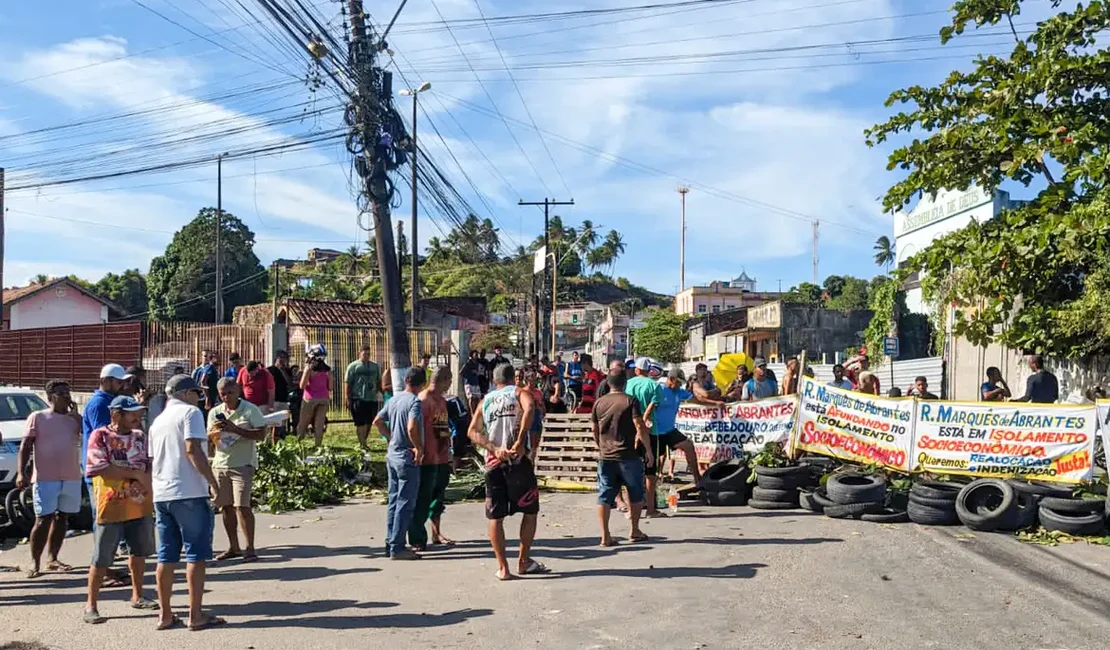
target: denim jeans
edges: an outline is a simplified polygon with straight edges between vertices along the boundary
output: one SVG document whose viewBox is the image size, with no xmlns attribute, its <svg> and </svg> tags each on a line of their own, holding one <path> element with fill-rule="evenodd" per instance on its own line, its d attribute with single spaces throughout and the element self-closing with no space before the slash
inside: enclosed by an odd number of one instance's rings
<svg viewBox="0 0 1110 650">
<path fill-rule="evenodd" d="M 391 555 L 404 549 L 406 536 L 412 521 L 419 489 L 420 477 L 420 468 L 416 465 L 411 451 L 407 451 L 400 455 L 387 454 L 386 461 L 388 476 L 388 498 L 386 544 L 387 552 Z"/>
</svg>

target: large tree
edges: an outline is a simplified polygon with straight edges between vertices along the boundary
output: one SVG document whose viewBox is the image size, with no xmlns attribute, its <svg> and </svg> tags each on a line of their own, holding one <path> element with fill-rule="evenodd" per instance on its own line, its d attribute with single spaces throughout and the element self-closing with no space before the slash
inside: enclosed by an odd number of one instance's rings
<svg viewBox="0 0 1110 650">
<path fill-rule="evenodd" d="M 138 269 L 127 269 L 122 274 L 108 273 L 91 287 L 94 292 L 111 301 L 122 309 L 124 317 L 145 313 L 148 309 L 148 295 L 146 279 Z"/>
<path fill-rule="evenodd" d="M 925 297 L 937 305 L 956 305 L 955 332 L 980 345 L 995 340 L 1009 346 L 1075 356 L 1110 350 L 1110 281 L 1110 190 L 1110 51 L 1102 47 L 1110 21 L 1110 3 L 1094 1 L 1052 15 L 1024 37 L 1014 29 L 1013 20 L 1027 4 L 1024 0 L 956 0 L 952 21 L 939 32 L 943 44 L 971 29 L 1001 24 L 1013 34 L 1014 45 L 1009 56 L 979 56 L 969 72 L 954 71 L 936 87 L 915 86 L 892 93 L 886 104 L 905 104 L 908 108 L 866 132 L 868 144 L 876 145 L 906 133 L 913 137 L 891 152 L 888 167 L 908 170 L 906 177 L 892 186 L 883 199 L 886 210 L 900 208 L 916 196 L 977 185 L 991 192 L 1007 181 L 1038 188 L 1033 199 L 983 223 L 977 223 L 940 238 L 910 259 L 899 275 L 920 270 Z"/>
<path fill-rule="evenodd" d="M 665 363 L 682 361 L 687 337 L 684 327 L 684 318 L 667 309 L 657 309 L 645 321 L 643 327 L 635 330 L 634 335 L 635 352 L 640 355 L 648 356 Z"/>
<path fill-rule="evenodd" d="M 177 321 L 212 321 L 215 313 L 216 209 L 209 207 L 200 210 L 195 218 L 175 233 L 164 254 L 153 259 L 147 279 L 149 306 L 153 319 Z M 253 251 L 254 233 L 236 217 L 224 210 L 220 224 L 221 269 L 225 318 L 229 321 L 235 306 L 262 302 L 265 296 L 267 274 Z"/>
</svg>

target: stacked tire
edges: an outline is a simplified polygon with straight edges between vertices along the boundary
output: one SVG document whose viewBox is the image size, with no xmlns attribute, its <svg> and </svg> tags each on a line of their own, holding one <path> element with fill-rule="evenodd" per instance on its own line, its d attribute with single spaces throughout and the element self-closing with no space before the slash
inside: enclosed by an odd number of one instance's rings
<svg viewBox="0 0 1110 650">
<path fill-rule="evenodd" d="M 920 525 L 943 526 L 955 525 L 959 523 L 959 519 L 956 509 L 956 503 L 962 484 L 936 481 L 920 481 L 913 484 L 910 490 L 907 508 L 907 514 L 910 521 Z"/>
<path fill-rule="evenodd" d="M 799 466 L 773 467 L 755 466 L 756 486 L 752 490 L 751 497 L 748 504 L 752 508 L 768 510 L 778 510 L 795 509 L 799 507 L 799 489 L 808 484 L 812 481 L 810 466 L 800 465 Z"/>
<path fill-rule="evenodd" d="M 825 493 L 830 504 L 824 506 L 824 515 L 836 519 L 856 519 L 878 523 L 896 523 L 906 521 L 906 511 L 895 511 L 886 507 L 887 495 L 886 481 L 882 476 L 852 472 L 844 472 L 830 476 L 825 486 Z M 815 500 L 820 497 L 819 492 Z"/>
<path fill-rule="evenodd" d="M 1103 535 L 1106 530 L 1106 501 L 1102 498 L 1095 499 L 1054 496 L 1045 496 L 1040 499 L 1038 514 L 1042 526 L 1048 531 L 1057 531 L 1076 536 L 1090 536 Z"/>
<path fill-rule="evenodd" d="M 733 459 L 719 462 L 709 467 L 702 476 L 702 495 L 706 504 L 712 506 L 739 506 L 746 505 L 749 500 L 749 488 L 748 479 L 750 475 L 750 471 L 745 462 L 740 459 Z"/>
<path fill-rule="evenodd" d="M 959 521 L 972 530 L 985 532 L 996 531 L 1013 531 L 1029 527 L 1035 524 L 1038 516 L 1038 502 L 1041 497 L 1026 490 L 1016 489 L 1013 482 L 997 479 L 978 479 L 962 487 L 957 496 L 955 506 Z"/>
</svg>

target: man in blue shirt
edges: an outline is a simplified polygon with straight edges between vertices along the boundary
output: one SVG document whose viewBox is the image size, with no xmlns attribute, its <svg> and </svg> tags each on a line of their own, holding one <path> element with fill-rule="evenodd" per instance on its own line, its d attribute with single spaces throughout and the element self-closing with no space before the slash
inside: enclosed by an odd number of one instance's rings
<svg viewBox="0 0 1110 650">
<path fill-rule="evenodd" d="M 237 381 L 240 370 L 244 367 L 240 354 L 236 352 L 232 352 L 229 356 L 229 368 L 225 371 L 224 376 Z"/>
<path fill-rule="evenodd" d="M 653 426 L 651 430 L 651 437 L 657 468 L 661 465 L 661 459 L 666 449 L 683 452 L 688 470 L 692 473 L 696 484 L 701 484 L 701 475 L 697 457 L 692 441 L 676 429 L 676 421 L 680 405 L 684 402 L 693 400 L 703 404 L 718 406 L 723 406 L 723 402 L 708 400 L 694 400 L 694 394 L 684 387 L 685 379 L 682 370 L 673 366 L 668 372 L 666 379 L 662 382 L 659 402 L 653 413 Z M 658 479 L 658 472 L 649 472 L 647 476 L 648 495 L 654 495 Z M 655 499 L 648 498 L 646 517 L 659 516 Z"/>
<path fill-rule="evenodd" d="M 386 464 L 388 475 L 388 499 L 386 540 L 388 556 L 393 560 L 412 560 L 421 559 L 419 555 L 405 546 L 406 535 L 412 521 L 419 489 L 420 472 L 419 465 L 423 456 L 423 436 L 422 407 L 418 396 L 426 383 L 426 371 L 418 366 L 409 369 L 405 375 L 405 390 L 394 395 L 375 418 L 373 425 L 381 435 L 389 440 L 386 457 Z"/>
<path fill-rule="evenodd" d="M 581 402 L 582 396 L 582 380 L 583 372 L 580 360 L 580 355 L 577 351 L 573 353 L 571 362 L 567 364 L 565 373 L 568 386 L 571 392 L 575 393 L 576 402 Z"/>
</svg>

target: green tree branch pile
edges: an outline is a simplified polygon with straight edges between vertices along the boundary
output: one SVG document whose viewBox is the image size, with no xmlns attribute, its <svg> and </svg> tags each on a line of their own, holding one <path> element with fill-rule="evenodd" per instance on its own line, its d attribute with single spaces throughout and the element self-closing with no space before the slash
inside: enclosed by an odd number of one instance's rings
<svg viewBox="0 0 1110 650">
<path fill-rule="evenodd" d="M 352 479 L 363 469 L 363 459 L 360 452 L 333 448 L 315 449 L 311 442 L 290 437 L 279 440 L 276 444 L 262 444 L 258 445 L 259 465 L 254 480 L 253 497 L 256 505 L 269 512 L 278 512 L 307 509 L 322 505 L 334 504 L 356 493 L 356 487 Z"/>
<path fill-rule="evenodd" d="M 940 31 L 942 44 L 973 28 L 999 24 L 1012 27 L 1015 44 L 1009 56 L 979 56 L 970 72 L 953 72 L 937 87 L 914 86 L 892 93 L 886 105 L 902 104 L 910 107 L 865 132 L 869 146 L 881 144 L 896 136 L 913 135 L 913 139 L 890 153 L 888 168 L 908 171 L 884 196 L 884 209 L 898 209 L 918 195 L 978 186 L 991 191 L 1008 181 L 1041 188 L 1032 200 L 983 223 L 976 223 L 940 238 L 914 256 L 899 271 L 899 279 L 919 270 L 925 298 L 937 305 L 955 304 L 955 333 L 978 345 L 996 341 L 1008 346 L 1073 357 L 1110 351 L 1110 148 L 1110 50 L 1102 47 L 1110 21 L 1110 3 L 1099 1 L 1077 4 L 1039 23 L 1033 32 L 1022 39 L 1011 24 L 1028 2 L 1024 0 L 958 0 L 951 23 Z"/>
</svg>

